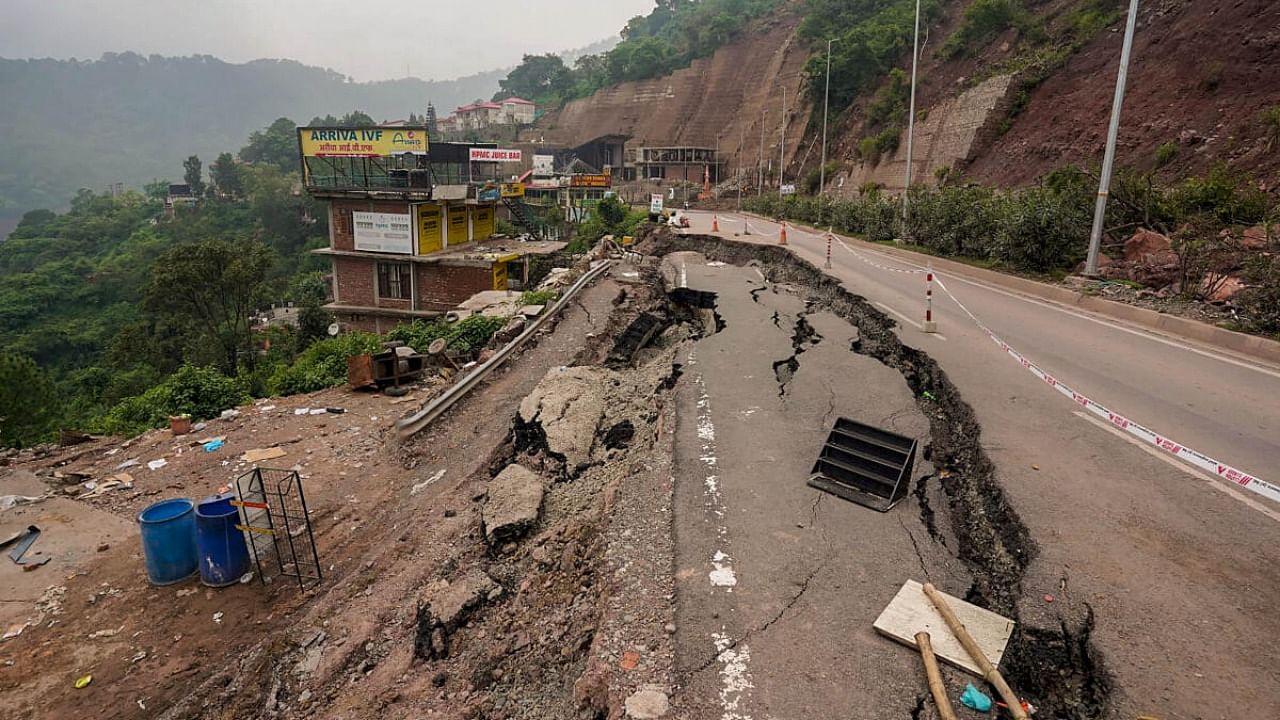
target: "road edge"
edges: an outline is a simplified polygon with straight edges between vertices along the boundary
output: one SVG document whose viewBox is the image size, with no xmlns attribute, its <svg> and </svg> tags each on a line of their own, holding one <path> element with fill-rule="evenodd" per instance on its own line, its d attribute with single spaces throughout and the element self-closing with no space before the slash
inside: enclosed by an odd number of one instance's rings
<svg viewBox="0 0 1280 720">
<path fill-rule="evenodd" d="M 950 259 L 870 242 L 856 237 L 837 235 L 846 241 L 893 256 L 919 263 L 931 263 L 935 269 L 1016 293 L 1070 308 L 1074 308 L 1148 329 L 1157 331 L 1280 366 L 1280 343 L 1260 336 L 1246 334 L 1198 321 L 1167 314 L 1000 272 L 976 267 Z M 778 220 L 742 210 L 742 215 L 770 222 Z M 826 232 L 809 224 L 788 222 L 792 225 L 820 233 Z"/>
</svg>

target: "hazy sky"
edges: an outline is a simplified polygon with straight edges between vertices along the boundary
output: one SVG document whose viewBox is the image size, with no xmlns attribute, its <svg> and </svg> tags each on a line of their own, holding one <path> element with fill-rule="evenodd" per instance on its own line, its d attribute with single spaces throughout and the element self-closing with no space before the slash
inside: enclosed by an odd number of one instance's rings
<svg viewBox="0 0 1280 720">
<path fill-rule="evenodd" d="M 558 52 L 584 46 L 616 34 L 630 17 L 650 11 L 654 0 L 158 0 L 0 0 L 0 58 L 42 57 L 95 59 L 107 51 L 170 55 L 206 54 L 237 62 L 266 57 L 295 59 L 307 64 L 328 67 L 361 80 L 396 78 L 410 74 L 428 79 L 445 79 L 516 64 L 524 53 Z"/>
</svg>

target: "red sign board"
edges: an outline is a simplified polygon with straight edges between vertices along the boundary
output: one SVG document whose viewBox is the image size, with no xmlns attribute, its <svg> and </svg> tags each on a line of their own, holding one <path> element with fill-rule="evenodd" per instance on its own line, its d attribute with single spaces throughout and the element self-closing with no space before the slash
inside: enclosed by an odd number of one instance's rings
<svg viewBox="0 0 1280 720">
<path fill-rule="evenodd" d="M 572 175 L 570 182 L 571 187 L 592 188 L 606 188 L 611 187 L 611 176 L 602 174 L 600 175 Z"/>
</svg>

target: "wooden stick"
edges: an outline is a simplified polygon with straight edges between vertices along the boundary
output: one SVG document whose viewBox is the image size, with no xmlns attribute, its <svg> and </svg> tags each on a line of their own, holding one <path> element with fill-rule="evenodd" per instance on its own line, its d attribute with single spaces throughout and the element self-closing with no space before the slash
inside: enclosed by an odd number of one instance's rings
<svg viewBox="0 0 1280 720">
<path fill-rule="evenodd" d="M 955 615 L 947 602 L 931 583 L 927 583 L 922 586 L 924 592 L 932 602 L 958 640 L 982 671 L 985 679 L 995 687 L 1007 705 L 1010 712 L 1016 720 L 1027 720 L 1027 716 L 1019 700 L 997 669 L 991 663 L 964 626 Z"/>
<path fill-rule="evenodd" d="M 954 710 L 950 703 L 943 684 L 938 664 L 931 645 L 929 632 L 921 631 L 914 636 L 919 648 L 925 668 L 929 687 L 942 720 L 957 720 Z"/>
</svg>

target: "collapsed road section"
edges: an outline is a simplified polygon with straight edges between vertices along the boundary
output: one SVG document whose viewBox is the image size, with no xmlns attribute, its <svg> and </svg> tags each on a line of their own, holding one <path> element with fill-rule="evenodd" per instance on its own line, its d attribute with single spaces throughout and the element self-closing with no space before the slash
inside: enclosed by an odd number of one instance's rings
<svg viewBox="0 0 1280 720">
<path fill-rule="evenodd" d="M 1022 578 L 1038 548 L 1006 497 L 980 441 L 981 427 L 955 386 L 931 358 L 897 339 L 892 320 L 812 266 L 780 248 L 744 244 L 710 236 L 679 236 L 660 229 L 645 236 L 637 249 L 681 264 L 691 288 L 718 291 L 726 332 L 698 341 L 679 414 L 696 418 L 696 430 L 677 437 L 676 521 L 680 676 L 688 686 L 680 700 L 693 717 L 747 717 L 779 710 L 826 717 L 836 707 L 864 706 L 858 717 L 908 716 L 925 691 L 917 659 L 871 634 L 870 625 L 903 581 L 917 574 L 981 607 L 1018 621 Z M 805 475 L 835 419 L 842 416 L 922 439 L 923 457 L 913 481 L 917 522 L 906 523 L 911 503 L 883 516 L 805 487 Z M 1090 639 L 1092 613 L 1083 620 L 1068 617 L 1052 628 L 1016 625 L 1001 666 L 1011 685 L 1049 718 L 1095 718 L 1105 715 L 1112 683 Z M 733 586 L 717 587 L 713 573 L 724 574 L 726 558 L 732 558 Z M 699 488 L 716 484 L 716 508 Z M 717 461 L 710 471 L 700 459 L 712 453 Z M 955 698 L 965 685 L 952 676 Z"/>
</svg>

